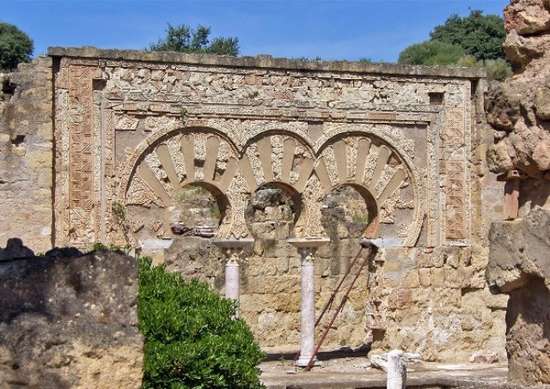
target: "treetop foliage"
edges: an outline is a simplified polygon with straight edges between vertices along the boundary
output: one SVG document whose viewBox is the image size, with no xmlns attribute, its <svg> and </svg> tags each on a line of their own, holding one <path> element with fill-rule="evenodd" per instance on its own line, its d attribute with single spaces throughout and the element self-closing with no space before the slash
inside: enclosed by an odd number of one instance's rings
<svg viewBox="0 0 550 389">
<path fill-rule="evenodd" d="M 466 17 L 461 17 L 455 14 L 449 17 L 443 25 L 436 26 L 430 35 L 432 41 L 438 41 L 456 45 L 462 47 L 467 55 L 472 55 L 478 60 L 489 60 L 493 59 L 504 58 L 504 54 L 502 45 L 506 37 L 503 19 L 497 15 L 483 15 L 482 11 L 474 10 Z"/>
<path fill-rule="evenodd" d="M 187 53 L 209 53 L 223 55 L 237 56 L 239 52 L 239 45 L 238 38 L 234 37 L 219 37 L 209 40 L 209 36 L 211 32 L 210 27 L 199 25 L 196 29 L 192 29 L 189 25 L 184 24 L 173 26 L 169 24 L 166 30 L 166 36 L 157 42 L 150 45 L 149 50 L 154 51 L 173 51 Z"/>
<path fill-rule="evenodd" d="M 15 26 L 11 24 L 0 22 L 0 69 L 4 69 L 8 70 L 15 69 L 20 62 L 30 62 L 33 51 L 33 42 L 28 35 Z"/>
<path fill-rule="evenodd" d="M 455 15 L 450 16 L 444 24 L 435 27 L 430 36 L 430 40 L 409 46 L 400 53 L 398 62 L 403 64 L 426 65 L 430 66 L 437 65 L 451 65 L 475 67 L 484 67 L 490 79 L 502 80 L 511 74 L 511 66 L 505 61 L 502 46 L 506 36 L 503 19 L 496 15 L 483 15 L 482 11 L 471 11 L 470 16 L 462 17 Z"/>
</svg>

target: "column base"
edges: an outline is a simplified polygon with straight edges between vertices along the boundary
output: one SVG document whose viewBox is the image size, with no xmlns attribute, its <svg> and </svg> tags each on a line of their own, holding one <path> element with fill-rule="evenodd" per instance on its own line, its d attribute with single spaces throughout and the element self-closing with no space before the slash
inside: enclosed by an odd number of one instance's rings
<svg viewBox="0 0 550 389">
<path fill-rule="evenodd" d="M 311 355 L 306 355 L 308 356 L 301 356 L 296 360 L 295 365 L 299 367 L 307 367 L 311 359 Z M 318 365 L 318 361 L 316 357 L 313 362 L 313 365 Z"/>
</svg>

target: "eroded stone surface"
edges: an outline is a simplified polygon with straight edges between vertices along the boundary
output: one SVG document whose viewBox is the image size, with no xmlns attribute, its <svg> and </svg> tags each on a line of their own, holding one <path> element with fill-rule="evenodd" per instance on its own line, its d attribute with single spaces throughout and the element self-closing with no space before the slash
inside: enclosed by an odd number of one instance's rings
<svg viewBox="0 0 550 389">
<path fill-rule="evenodd" d="M 500 84 L 495 84 L 489 94 L 486 105 L 488 122 L 497 130 L 495 137 L 495 145 L 489 154 L 489 162 L 493 171 L 500 172 L 517 169 L 527 176 L 540 177 L 550 169 L 550 162 L 547 157 L 550 152 L 549 102 L 550 88 L 550 9 L 547 0 L 515 0 L 505 9 L 505 20 L 508 33 L 504 48 L 508 59 L 515 65 L 516 71 L 513 77 Z"/>
<path fill-rule="evenodd" d="M 143 350 L 143 339 L 137 328 L 137 264 L 134 258 L 112 252 L 96 252 L 77 257 L 33 257 L 0 262 L 0 387 L 81 388 L 137 388 L 141 387 Z"/>
<path fill-rule="evenodd" d="M 493 223 L 490 232 L 490 253 L 487 274 L 488 281 L 502 292 L 507 293 L 515 289 L 528 286 L 528 282 L 533 278 L 539 278 L 550 287 L 550 257 L 549 253 L 550 243 L 550 211 L 536 206 L 525 218 L 510 222 Z"/>
<path fill-rule="evenodd" d="M 550 342 L 549 338 L 550 318 L 549 290 L 550 278 L 550 184 L 549 176 L 550 166 L 550 99 L 550 3 L 546 0 L 513 0 L 505 11 L 505 23 L 508 34 L 504 47 L 505 53 L 514 66 L 515 74 L 502 84 L 494 86 L 489 94 L 486 105 L 488 122 L 495 128 L 494 144 L 487 154 L 490 168 L 495 172 L 502 173 L 509 189 L 505 213 L 511 218 L 520 217 L 516 220 L 492 223 L 490 233 L 490 254 L 486 275 L 493 292 L 510 294 L 506 315 L 507 339 L 506 347 L 509 363 L 509 377 L 511 381 L 529 385 L 540 383 L 550 383 Z"/>
<path fill-rule="evenodd" d="M 537 207 L 522 219 L 510 222 L 493 223 L 490 236 L 491 248 L 486 280 L 494 287 L 494 292 L 506 293 L 510 295 L 506 316 L 507 332 L 506 346 L 509 364 L 509 376 L 512 381 L 527 384 L 550 383 L 550 340 L 548 333 L 550 326 L 550 238 L 550 210 Z"/>
<path fill-rule="evenodd" d="M 0 209 L 2 224 L 0 231 L 0 246 L 4 246 L 9 238 L 21 238 L 35 251 L 44 252 L 52 247 L 52 197 L 53 149 L 52 102 L 53 96 L 51 58 L 40 58 L 31 64 L 21 64 L 17 72 L 6 74 L 0 74 Z"/>
</svg>

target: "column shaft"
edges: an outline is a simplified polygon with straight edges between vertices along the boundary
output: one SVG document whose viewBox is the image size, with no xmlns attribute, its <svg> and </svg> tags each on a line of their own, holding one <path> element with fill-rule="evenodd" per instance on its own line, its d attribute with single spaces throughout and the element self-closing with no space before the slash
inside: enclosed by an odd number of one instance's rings
<svg viewBox="0 0 550 389">
<path fill-rule="evenodd" d="M 315 290 L 314 265 L 311 257 L 307 256 L 302 260 L 301 277 L 301 341 L 300 356 L 297 362 L 297 366 L 307 366 L 314 352 L 315 346 L 314 340 L 315 330 Z"/>
<path fill-rule="evenodd" d="M 227 261 L 225 268 L 225 294 L 226 298 L 233 299 L 238 301 L 240 296 L 240 274 L 239 265 L 237 262 Z"/>
</svg>

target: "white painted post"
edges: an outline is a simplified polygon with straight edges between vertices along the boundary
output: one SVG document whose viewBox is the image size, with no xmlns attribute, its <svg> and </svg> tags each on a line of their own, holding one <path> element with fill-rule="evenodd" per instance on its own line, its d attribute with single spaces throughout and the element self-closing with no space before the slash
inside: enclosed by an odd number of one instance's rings
<svg viewBox="0 0 550 389">
<path fill-rule="evenodd" d="M 302 257 L 301 274 L 301 339 L 300 356 L 296 363 L 299 366 L 304 367 L 308 365 L 314 353 L 315 347 L 314 337 L 315 333 L 315 292 L 314 261 L 312 249 L 301 249 L 300 253 Z"/>
</svg>

